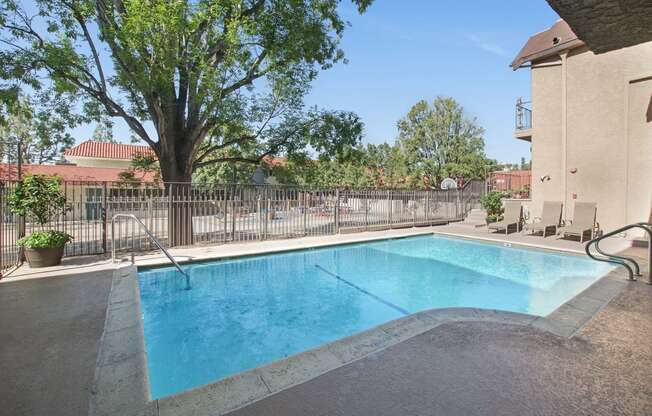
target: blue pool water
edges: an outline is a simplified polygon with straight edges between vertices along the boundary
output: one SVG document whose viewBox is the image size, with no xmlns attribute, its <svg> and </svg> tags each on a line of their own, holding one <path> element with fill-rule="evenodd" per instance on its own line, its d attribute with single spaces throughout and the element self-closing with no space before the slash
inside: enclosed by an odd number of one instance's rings
<svg viewBox="0 0 652 416">
<path fill-rule="evenodd" d="M 157 398 L 187 390 L 353 334 L 394 319 L 423 310 L 446 307 L 471 307 L 490 308 L 545 316 L 587 287 L 609 270 L 610 266 L 583 257 L 509 247 L 434 236 L 423 236 L 253 257 L 184 266 L 190 275 L 191 290 L 185 290 L 185 282 L 174 268 L 150 269 L 139 273 L 140 289 L 149 375 L 152 397 Z"/>
</svg>

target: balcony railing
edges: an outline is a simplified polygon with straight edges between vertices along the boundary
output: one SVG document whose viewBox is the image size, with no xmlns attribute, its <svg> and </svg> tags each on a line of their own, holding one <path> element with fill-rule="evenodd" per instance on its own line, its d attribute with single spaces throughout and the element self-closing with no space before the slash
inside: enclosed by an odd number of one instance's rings
<svg viewBox="0 0 652 416">
<path fill-rule="evenodd" d="M 527 101 L 523 101 L 522 98 L 518 98 L 516 102 L 515 115 L 515 127 L 516 131 L 528 130 L 532 128 L 532 112 L 530 108 L 531 102 Z"/>
</svg>

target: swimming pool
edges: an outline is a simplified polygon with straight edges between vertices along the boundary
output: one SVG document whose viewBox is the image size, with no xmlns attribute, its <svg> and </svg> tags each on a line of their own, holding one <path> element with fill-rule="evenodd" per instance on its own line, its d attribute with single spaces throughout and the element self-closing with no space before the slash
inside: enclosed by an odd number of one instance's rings
<svg viewBox="0 0 652 416">
<path fill-rule="evenodd" d="M 586 288 L 612 267 L 577 256 L 429 235 L 194 264 L 183 267 L 190 275 L 191 290 L 185 290 L 185 282 L 173 267 L 139 271 L 139 281 L 150 388 L 154 399 L 181 392 L 359 332 L 397 318 L 427 309 L 449 307 L 473 307 L 497 309 L 545 316 Z"/>
</svg>

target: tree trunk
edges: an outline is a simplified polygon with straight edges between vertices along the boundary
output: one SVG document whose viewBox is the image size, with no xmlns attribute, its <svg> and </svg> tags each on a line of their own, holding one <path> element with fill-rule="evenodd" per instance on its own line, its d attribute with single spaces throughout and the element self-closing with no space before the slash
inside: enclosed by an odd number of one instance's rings
<svg viewBox="0 0 652 416">
<path fill-rule="evenodd" d="M 191 155 L 183 149 L 178 149 L 174 144 L 184 144 L 182 137 L 176 140 L 172 140 L 172 146 L 166 149 L 162 148 L 159 154 L 159 162 L 161 170 L 161 175 L 165 183 L 168 200 L 168 243 L 170 247 L 192 245 L 194 241 L 193 234 L 192 214 L 193 210 L 193 191 L 191 183 L 192 177 L 192 164 Z"/>
</svg>

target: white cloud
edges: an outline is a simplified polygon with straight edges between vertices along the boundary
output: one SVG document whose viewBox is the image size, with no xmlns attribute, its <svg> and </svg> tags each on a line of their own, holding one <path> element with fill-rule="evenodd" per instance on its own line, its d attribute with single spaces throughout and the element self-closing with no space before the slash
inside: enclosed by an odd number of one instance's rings
<svg viewBox="0 0 652 416">
<path fill-rule="evenodd" d="M 484 39 L 479 36 L 472 34 L 466 36 L 468 40 L 469 40 L 473 43 L 475 47 L 479 48 L 487 52 L 503 57 L 509 57 L 508 52 L 499 45 L 488 41 Z"/>
</svg>

